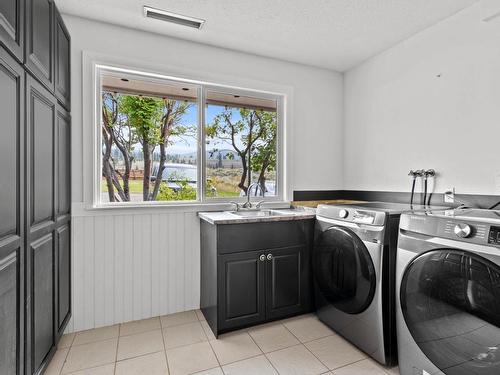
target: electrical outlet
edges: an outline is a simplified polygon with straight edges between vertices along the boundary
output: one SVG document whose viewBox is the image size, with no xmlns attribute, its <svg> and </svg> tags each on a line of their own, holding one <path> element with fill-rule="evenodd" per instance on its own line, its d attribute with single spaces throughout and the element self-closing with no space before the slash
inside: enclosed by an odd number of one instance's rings
<svg viewBox="0 0 500 375">
<path fill-rule="evenodd" d="M 452 188 L 452 189 L 445 191 L 444 196 L 444 202 L 447 203 L 454 203 L 455 199 L 455 188 Z"/>
</svg>

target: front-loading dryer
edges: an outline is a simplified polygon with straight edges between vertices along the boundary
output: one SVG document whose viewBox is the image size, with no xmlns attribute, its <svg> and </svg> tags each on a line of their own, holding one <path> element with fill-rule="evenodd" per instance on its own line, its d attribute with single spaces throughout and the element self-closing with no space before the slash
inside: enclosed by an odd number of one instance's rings
<svg viewBox="0 0 500 375">
<path fill-rule="evenodd" d="M 500 375 L 500 211 L 469 209 L 453 210 L 408 213 L 401 216 L 396 269 L 397 297 L 397 329 L 400 375 Z"/>
</svg>

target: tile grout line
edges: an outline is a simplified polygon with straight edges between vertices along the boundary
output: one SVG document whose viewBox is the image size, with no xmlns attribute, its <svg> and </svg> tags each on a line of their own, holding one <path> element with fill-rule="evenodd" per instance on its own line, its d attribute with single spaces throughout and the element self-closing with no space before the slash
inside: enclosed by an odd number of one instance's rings
<svg viewBox="0 0 500 375">
<path fill-rule="evenodd" d="M 115 359 L 113 371 L 113 374 L 116 375 L 116 367 L 118 351 L 120 341 L 121 325 L 120 323 L 118 326 L 118 333 L 117 344 L 115 354 Z"/>
<path fill-rule="evenodd" d="M 281 323 L 293 336 L 297 338 L 302 345 L 314 356 L 328 369 L 328 372 L 332 372 L 362 361 L 368 360 L 372 357 L 369 357 L 366 353 L 362 352 L 365 357 L 363 358 L 347 364 L 331 369 L 316 356 L 305 344 L 328 337 L 336 335 L 338 336 L 347 342 L 349 342 L 347 340 L 332 330 L 332 334 L 321 337 L 316 338 L 316 339 L 303 342 L 288 329 L 289 328 L 284 325 L 286 324 Z M 381 370 L 385 372 L 389 375 L 391 375 L 384 370 L 386 369 Z M 355 348 L 358 350 L 360 349 Z"/>
<path fill-rule="evenodd" d="M 74 333 L 70 345 L 67 347 L 68 351 L 66 354 L 63 364 L 60 369 L 59 374 L 62 374 L 63 370 L 70 352 L 74 345 L 73 345 L 76 338 L 77 333 Z"/>
<path fill-rule="evenodd" d="M 71 348 L 71 346 L 67 348 L 57 349 L 56 348 L 56 352 L 57 354 L 57 350 L 62 350 L 67 349 L 67 352 L 65 356 L 64 355 L 64 359 L 61 367 L 59 371 L 58 372 L 59 375 L 61 374 L 64 366 L 66 362 L 67 357 L 69 354 L 69 352 Z M 47 364 L 50 365 L 50 364 L 51 363 Z"/>
<path fill-rule="evenodd" d="M 56 348 L 56 353 L 57 351 L 57 350 L 66 349 L 68 350 L 65 356 L 61 367 L 59 371 L 58 370 L 58 375 L 61 375 L 71 349 L 73 345 L 73 343 L 76 337 L 76 333 L 72 333 L 72 338 L 70 343 L 68 347 L 59 349 L 60 348 Z M 49 364 L 50 366 L 50 363 Z"/>
<path fill-rule="evenodd" d="M 280 374 L 278 370 L 267 356 L 266 354 L 258 344 L 255 340 L 250 333 L 250 329 L 249 329 L 246 331 L 247 333 L 255 344 L 260 349 L 262 354 L 267 361 L 268 361 L 271 366 L 276 372 L 278 374 Z"/>
<path fill-rule="evenodd" d="M 215 356 L 216 360 L 219 365 L 219 367 L 223 373 L 224 375 L 224 371 L 217 355 L 211 343 L 211 341 L 212 341 L 203 327 L 201 321 L 196 313 L 195 311 L 195 313 L 196 315 L 204 333 L 207 339 L 207 341 L 211 349 L 214 356 Z M 211 329 L 207 321 L 207 324 L 210 330 L 212 330 Z M 217 340 L 217 338 L 214 339 Z M 202 371 L 204 371 L 203 369 Z M 214 335 L 215 337 L 215 334 Z"/>
<path fill-rule="evenodd" d="M 213 347 L 211 341 L 213 340 L 208 340 L 208 343 L 212 351 L 212 352 L 214 355 L 218 364 L 219 364 L 219 366 L 223 372 L 224 374 L 224 369 L 223 371 L 222 366 L 218 357 Z M 207 337 L 206 331 L 205 334 Z M 218 338 L 214 339 L 217 340 L 217 339 Z"/>
<path fill-rule="evenodd" d="M 329 371 L 336 371 L 338 370 L 349 366 L 366 360 L 369 359 L 370 359 L 370 357 L 366 357 L 355 361 L 351 363 L 346 364 L 335 368 L 335 369 Z"/>
<path fill-rule="evenodd" d="M 281 348 L 283 349 L 278 349 L 274 351 L 266 352 L 268 353 L 263 352 L 264 356 L 269 363 L 270 363 L 272 367 L 276 372 L 277 374 L 281 374 L 272 362 L 267 355 L 267 354 L 278 351 L 278 350 L 287 349 L 285 348 Z M 288 329 L 280 322 L 277 323 L 280 325 L 288 331 Z M 293 345 L 289 347 L 293 347 L 295 345 Z M 299 342 L 300 344 L 300 340 L 297 339 Z M 293 334 L 291 335 L 295 337 Z M 250 332 L 249 335 L 251 336 Z"/>
<path fill-rule="evenodd" d="M 306 345 L 283 324 L 283 325 L 287 331 L 288 330 L 293 336 L 297 338 L 297 339 L 303 347 L 317 359 L 328 371 L 332 371 L 329 367 L 318 358 Z M 326 337 L 333 336 L 333 334 L 331 335 L 329 335 L 315 339 L 318 340 Z M 312 340 L 308 342 L 311 342 L 316 340 Z"/>
<path fill-rule="evenodd" d="M 85 373 L 87 370 L 91 370 L 95 369 L 109 365 L 114 364 L 111 362 L 107 363 L 106 363 L 95 366 L 84 368 L 83 368 L 79 370 L 73 371 L 69 373 L 68 373 L 62 375 L 72 375 L 72 374 L 84 371 Z M 113 372 L 114 374 L 114 369 Z"/>
<path fill-rule="evenodd" d="M 122 359 L 116 361 L 116 363 L 120 362 L 124 362 L 128 360 L 135 359 L 146 356 L 163 352 L 163 350 L 156 350 L 156 351 L 148 353 L 141 354 L 139 355 L 135 355 L 131 357 L 129 357 Z"/>
<path fill-rule="evenodd" d="M 253 355 L 249 357 L 241 359 L 235 361 L 229 362 L 225 364 L 220 366 L 224 373 L 224 369 L 221 367 L 234 364 L 245 361 L 251 359 L 253 359 L 259 357 L 266 354 L 262 353 L 261 354 Z"/>
<path fill-rule="evenodd" d="M 175 347 L 169 349 L 174 349 L 187 346 L 201 343 L 206 342 L 208 343 L 216 360 L 219 365 L 218 367 L 215 367 L 199 371 L 197 371 L 191 374 L 195 374 L 203 371 L 210 370 L 214 368 L 221 368 L 221 371 L 223 371 L 217 356 L 213 348 L 210 343 L 210 339 L 202 325 L 202 320 L 200 320 L 198 315 L 194 309 L 190 311 L 194 311 L 195 315 L 204 335 L 207 340 L 205 341 L 198 342 L 193 344 L 187 344 Z M 194 322 L 185 323 L 169 327 L 165 327 L 167 328 L 183 326 L 184 325 L 196 323 L 196 322 L 192 321 Z M 167 357 L 166 350 L 166 346 L 164 342 L 165 348 L 165 353 Z M 167 360 L 167 368 L 168 366 L 168 358 Z M 169 375 L 170 374 L 170 370 L 168 367 L 169 371 Z M 162 329 L 162 334 L 163 332 L 163 327 Z M 164 338 L 163 334 L 162 335 Z"/>
<path fill-rule="evenodd" d="M 303 345 L 303 344 L 299 342 L 298 344 L 295 344 L 291 346 L 284 348 L 278 349 L 265 353 L 264 354 L 264 355 L 269 362 L 270 362 L 272 366 L 276 371 L 279 375 L 280 373 L 277 368 L 276 369 L 274 365 L 268 356 L 268 354 L 275 353 L 279 351 L 284 350 L 291 348 L 296 347 Z"/>
<path fill-rule="evenodd" d="M 163 351 L 166 362 L 167 369 L 167 373 L 170 374 L 170 368 L 167 354 L 167 350 L 166 348 L 164 332 L 162 327 L 161 318 L 160 321 L 160 327 L 162 339 L 163 345 L 164 350 Z"/>
<path fill-rule="evenodd" d="M 102 338 L 94 340 L 87 342 L 76 344 L 74 342 L 76 339 L 76 334 L 71 347 L 76 347 L 91 344 L 97 343 L 113 339 L 118 338 L 120 337 L 118 332 L 118 336 L 114 336 L 105 338 Z M 100 329 L 101 328 L 106 328 L 114 326 L 114 325 L 110 326 L 107 326 L 96 328 L 90 330 L 80 331 L 80 333 L 82 332 Z M 115 324 L 118 325 L 119 327 L 119 324 Z"/>
<path fill-rule="evenodd" d="M 227 363 L 223 365 L 220 362 L 211 344 L 211 341 L 215 341 L 219 339 L 210 340 L 208 341 L 219 363 L 220 367 L 239 362 L 258 357 L 265 354 L 260 347 L 251 336 L 248 332 L 247 329 L 241 329 L 242 332 L 238 332 L 239 330 L 234 331 L 230 332 L 227 332 L 227 334 L 238 333 L 247 333 L 247 334 L 261 352 L 260 354 L 253 355 L 249 357 L 230 362 Z M 224 372 L 223 368 L 222 371 Z"/>
<path fill-rule="evenodd" d="M 336 371 L 343 368 L 347 367 L 351 365 L 365 361 L 373 361 L 375 365 L 376 365 L 381 368 L 381 371 L 389 375 L 391 375 L 387 370 L 386 372 L 386 368 L 371 357 L 369 356 L 351 363 L 341 366 L 329 371 Z"/>
</svg>

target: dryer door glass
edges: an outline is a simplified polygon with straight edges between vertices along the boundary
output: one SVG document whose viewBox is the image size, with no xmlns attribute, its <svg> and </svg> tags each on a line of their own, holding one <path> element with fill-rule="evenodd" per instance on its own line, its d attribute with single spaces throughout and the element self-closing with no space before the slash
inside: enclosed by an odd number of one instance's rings
<svg viewBox="0 0 500 375">
<path fill-rule="evenodd" d="M 450 249 L 439 249 L 422 254 L 412 261 L 405 271 L 402 281 L 400 294 L 401 306 L 406 324 L 415 342 L 434 365 L 447 375 L 469 374 L 480 375 L 500 375 L 500 267 L 489 260 L 468 252 Z"/>
<path fill-rule="evenodd" d="M 328 302 L 338 309 L 346 313 L 357 314 L 365 310 L 372 302 L 375 290 L 376 278 L 374 266 L 369 253 L 366 247 L 359 237 L 348 228 L 333 226 L 320 233 L 316 239 L 313 258 L 314 276 L 319 291 Z"/>
</svg>

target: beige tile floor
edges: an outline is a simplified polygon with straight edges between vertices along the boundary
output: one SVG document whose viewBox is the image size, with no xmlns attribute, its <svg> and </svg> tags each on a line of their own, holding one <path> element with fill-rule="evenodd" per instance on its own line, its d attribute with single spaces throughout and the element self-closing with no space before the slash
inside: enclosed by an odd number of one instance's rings
<svg viewBox="0 0 500 375">
<path fill-rule="evenodd" d="M 308 314 L 223 335 L 216 340 L 199 310 L 175 314 L 64 335 L 60 342 L 58 349 L 47 370 L 46 375 L 72 374 L 77 375 L 173 375 L 189 374 L 218 375 L 318 375 L 322 374 L 345 375 L 399 375 L 398 369 L 382 367 L 328 328 L 312 314 Z"/>
</svg>

